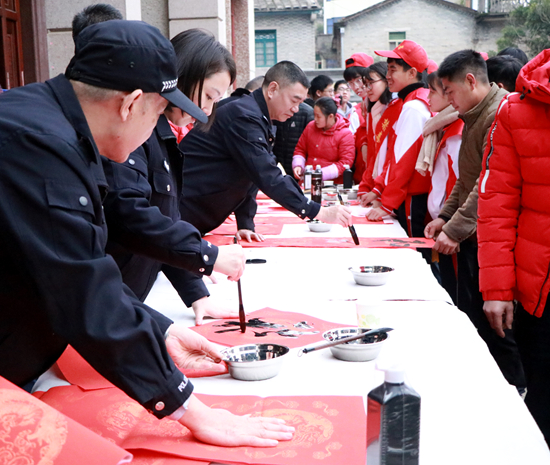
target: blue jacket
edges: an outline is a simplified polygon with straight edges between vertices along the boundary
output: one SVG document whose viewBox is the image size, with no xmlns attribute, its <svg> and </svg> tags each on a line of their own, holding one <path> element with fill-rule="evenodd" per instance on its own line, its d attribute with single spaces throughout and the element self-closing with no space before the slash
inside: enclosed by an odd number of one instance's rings
<svg viewBox="0 0 550 465">
<path fill-rule="evenodd" d="M 21 387 L 51 367 L 69 343 L 103 376 L 161 418 L 172 413 L 184 403 L 192 392 L 192 385 L 174 365 L 166 350 L 164 335 L 171 321 L 140 302 L 123 283 L 116 262 L 105 253 L 107 234 L 102 202 L 107 191 L 107 184 L 98 152 L 78 100 L 69 81 L 62 75 L 44 83 L 32 84 L 3 93 L 0 97 L 0 255 L 0 375 Z M 21 110 L 33 107 L 31 112 Z"/>
<path fill-rule="evenodd" d="M 281 205 L 302 218 L 313 218 L 319 213 L 320 205 L 307 199 L 292 176 L 283 176 L 276 164 L 276 159 L 272 152 L 273 141 L 272 126 L 266 102 L 261 87 L 248 96 L 244 96 L 221 107 L 211 128 L 206 133 L 199 127 L 193 129 L 179 144 L 185 156 L 183 193 L 180 208 L 182 219 L 191 222 L 203 234 L 219 226 L 232 212 L 236 212 L 239 229 L 254 229 L 253 217 L 255 213 L 255 187 L 259 188 L 267 195 Z"/>
</svg>

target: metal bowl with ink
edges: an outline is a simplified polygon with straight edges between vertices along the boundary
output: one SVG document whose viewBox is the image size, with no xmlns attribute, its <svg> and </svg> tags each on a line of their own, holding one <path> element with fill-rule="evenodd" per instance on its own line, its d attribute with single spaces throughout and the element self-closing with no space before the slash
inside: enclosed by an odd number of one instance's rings
<svg viewBox="0 0 550 465">
<path fill-rule="evenodd" d="M 322 222 L 316 219 L 312 219 L 307 221 L 308 228 L 313 232 L 327 232 L 331 230 L 332 226 L 331 224 L 325 223 Z"/>
<path fill-rule="evenodd" d="M 357 362 L 370 361 L 375 359 L 379 354 L 382 347 L 388 336 L 388 332 L 383 332 L 379 334 L 369 335 L 357 340 L 330 347 L 333 356 L 340 360 Z M 327 342 L 331 342 L 353 336 L 354 336 L 371 330 L 367 328 L 350 327 L 348 328 L 339 328 L 327 331 L 323 333 L 323 337 Z"/>
<path fill-rule="evenodd" d="M 228 364 L 229 373 L 233 378 L 246 381 L 256 381 L 268 379 L 276 376 L 279 372 L 285 355 L 289 353 L 289 348 L 285 346 L 274 344 L 248 344 L 224 349 L 221 351 L 222 359 Z"/>
<path fill-rule="evenodd" d="M 360 266 L 356 267 L 350 267 L 349 269 L 352 273 L 354 279 L 356 283 L 361 285 L 376 286 L 385 284 L 394 270 L 395 269 L 387 266 Z"/>
</svg>

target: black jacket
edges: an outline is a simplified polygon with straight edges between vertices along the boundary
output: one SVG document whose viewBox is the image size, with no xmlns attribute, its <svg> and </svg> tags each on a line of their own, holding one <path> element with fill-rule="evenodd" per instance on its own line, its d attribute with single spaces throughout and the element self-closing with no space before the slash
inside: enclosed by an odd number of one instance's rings
<svg viewBox="0 0 550 465">
<path fill-rule="evenodd" d="M 171 321 L 140 302 L 122 282 L 120 272 L 112 257 L 105 254 L 107 234 L 102 205 L 107 186 L 99 155 L 83 113 L 69 81 L 63 75 L 46 82 L 10 90 L 0 96 L 0 315 L 0 375 L 21 386 L 38 376 L 55 362 L 68 344 L 72 345 L 97 371 L 159 417 L 169 415 L 183 404 L 192 392 L 192 385 L 174 365 L 165 348 L 164 334 Z"/>
<path fill-rule="evenodd" d="M 305 103 L 301 103 L 299 107 L 299 111 L 290 118 L 284 122 L 274 121 L 276 129 L 274 146 L 273 147 L 273 152 L 276 157 L 278 162 L 282 164 L 287 174 L 292 175 L 292 161 L 295 148 L 307 124 L 314 120 L 313 108 Z"/>
<path fill-rule="evenodd" d="M 184 185 L 180 210 L 182 218 L 196 226 L 203 234 L 217 227 L 235 210 L 241 209 L 241 214 L 237 215 L 238 227 L 254 230 L 253 213 L 255 206 L 252 188 L 256 186 L 278 203 L 302 218 L 308 217 L 313 218 L 319 213 L 320 205 L 307 199 L 292 176 L 283 176 L 276 165 L 276 160 L 272 152 L 273 139 L 268 109 L 261 88 L 248 96 L 244 96 L 217 110 L 215 122 L 207 133 L 195 128 L 181 141 L 180 146 L 185 156 L 184 167 Z"/>
<path fill-rule="evenodd" d="M 124 282 L 128 285 L 141 301 L 145 300 L 161 270 L 167 275 L 187 306 L 209 294 L 200 276 L 211 273 L 218 254 L 217 247 L 202 239 L 198 230 L 189 223 L 180 220 L 178 207 L 181 194 L 183 158 L 167 119 L 162 114 L 150 138 L 123 163 L 116 163 L 102 156 L 103 164 L 109 189 L 104 205 L 105 214 L 109 231 L 109 241 L 107 245 L 107 253 L 111 254 L 120 268 Z"/>
</svg>

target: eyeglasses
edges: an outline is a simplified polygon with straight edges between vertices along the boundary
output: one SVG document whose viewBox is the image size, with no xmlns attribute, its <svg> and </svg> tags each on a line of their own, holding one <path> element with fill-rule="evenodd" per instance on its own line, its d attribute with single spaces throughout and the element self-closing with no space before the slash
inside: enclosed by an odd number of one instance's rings
<svg viewBox="0 0 550 465">
<path fill-rule="evenodd" d="M 360 76 L 347 82 L 352 89 L 358 89 L 364 87 L 364 83 L 362 77 L 361 78 Z"/>
<path fill-rule="evenodd" d="M 350 88 L 346 86 L 340 86 L 339 88 L 338 86 L 337 93 L 350 92 Z"/>
<path fill-rule="evenodd" d="M 379 79 L 377 80 L 366 80 L 365 79 L 364 84 L 367 89 L 372 89 L 372 85 L 377 82 L 382 81 L 386 81 L 383 79 Z"/>
</svg>

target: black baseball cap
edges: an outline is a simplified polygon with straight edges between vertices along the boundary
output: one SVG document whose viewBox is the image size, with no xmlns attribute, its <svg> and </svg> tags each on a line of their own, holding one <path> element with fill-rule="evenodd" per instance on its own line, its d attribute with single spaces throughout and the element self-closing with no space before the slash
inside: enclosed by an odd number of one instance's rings
<svg viewBox="0 0 550 465">
<path fill-rule="evenodd" d="M 172 104 L 202 123 L 206 123 L 208 119 L 207 115 L 177 88 L 178 78 L 176 66 L 176 54 L 170 41 L 164 37 L 158 29 L 144 22 L 124 20 L 112 20 L 91 25 L 83 29 L 75 40 L 75 53 L 66 70 L 65 74 L 68 79 L 79 81 L 98 87 L 130 92 L 140 88 L 143 92 L 158 93 Z"/>
</svg>

